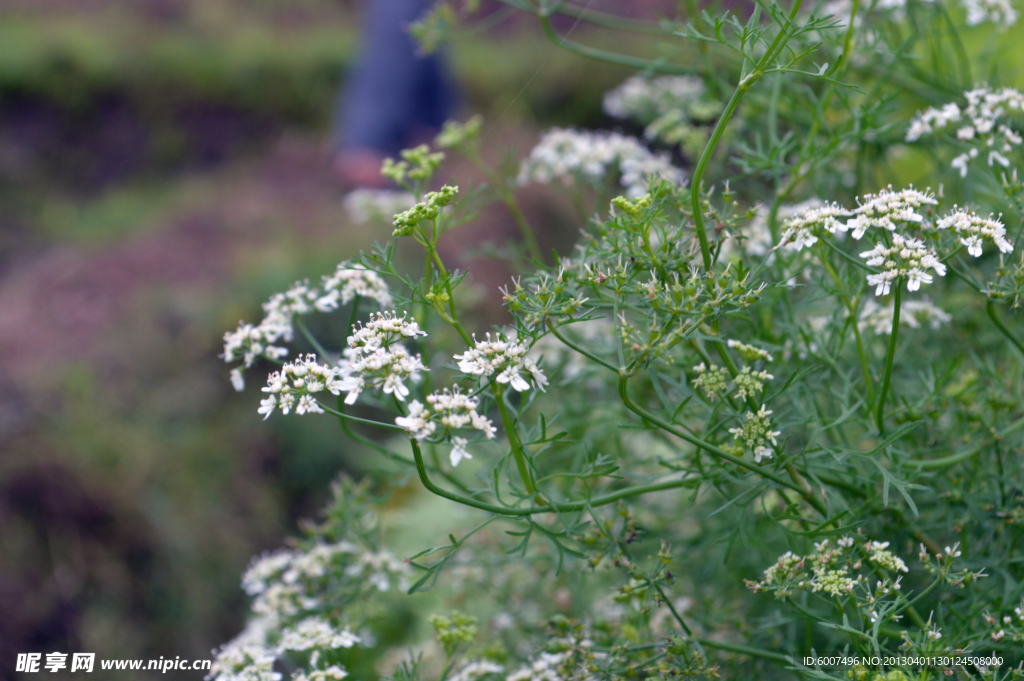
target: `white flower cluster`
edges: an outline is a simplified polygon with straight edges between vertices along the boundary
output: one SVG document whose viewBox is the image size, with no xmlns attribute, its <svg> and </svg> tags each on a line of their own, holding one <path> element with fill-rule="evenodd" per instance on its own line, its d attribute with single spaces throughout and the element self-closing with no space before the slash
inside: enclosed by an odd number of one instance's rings
<svg viewBox="0 0 1024 681">
<path fill-rule="evenodd" d="M 954 206 L 953 211 L 947 216 L 939 219 L 936 223 L 937 229 L 951 229 L 961 237 L 961 243 L 966 246 L 969 254 L 979 258 L 982 254 L 982 239 L 986 239 L 992 242 L 1001 253 L 1008 253 L 1013 250 L 1013 246 L 1006 238 L 1006 231 L 1004 226 L 999 220 L 992 217 L 984 218 L 972 212 Z"/>
<path fill-rule="evenodd" d="M 755 398 L 763 391 L 764 382 L 774 379 L 774 376 L 764 371 L 755 371 L 745 365 L 740 372 L 734 379 L 737 389 L 735 395 L 736 399 L 745 401 L 748 397 Z"/>
<path fill-rule="evenodd" d="M 488 377 L 497 373 L 496 382 L 503 384 L 508 384 L 517 391 L 521 392 L 530 388 L 530 384 L 522 374 L 523 369 L 527 372 L 535 387 L 543 391 L 548 382 L 547 378 L 533 360 L 526 356 L 530 348 L 524 343 L 505 339 L 499 335 L 492 342 L 490 332 L 485 341 L 479 341 L 474 337 L 475 346 L 466 350 L 462 355 L 455 355 L 454 359 L 458 360 L 459 369 L 465 373 L 482 377 Z"/>
<path fill-rule="evenodd" d="M 720 394 L 724 395 L 727 392 L 729 375 L 726 369 L 711 363 L 710 368 L 702 362 L 692 368 L 698 376 L 692 381 L 695 388 L 700 388 L 708 400 L 714 401 Z"/>
<path fill-rule="evenodd" d="M 892 572 L 908 572 L 907 566 L 898 556 L 887 550 L 889 542 L 877 542 L 869 540 L 858 548 L 854 537 L 844 536 L 833 547 L 828 539 L 814 544 L 814 552 L 804 556 L 788 552 L 780 557 L 775 564 L 766 569 L 760 581 L 745 580 L 747 587 L 756 593 L 762 590 L 773 591 L 778 598 L 786 598 L 795 590 L 808 589 L 814 593 L 822 592 L 837 598 L 845 598 L 852 594 L 859 585 L 864 587 L 860 597 L 868 608 L 875 605 L 877 598 L 871 591 L 867 577 L 863 574 L 856 574 L 866 568 L 865 563 Z M 879 594 L 884 595 L 900 590 L 900 578 L 893 583 L 887 578 L 878 584 Z"/>
<path fill-rule="evenodd" d="M 934 330 L 940 328 L 942 324 L 949 323 L 953 317 L 926 298 L 922 300 L 913 300 L 902 303 L 900 311 L 900 324 L 915 329 L 925 325 Z M 861 311 L 858 322 L 858 327 L 862 332 L 866 329 L 872 329 L 875 334 L 888 335 L 892 333 L 894 307 L 891 305 L 884 307 L 870 298 L 865 304 Z"/>
<path fill-rule="evenodd" d="M 940 108 L 932 107 L 917 113 L 911 121 L 904 141 L 912 142 L 927 134 L 946 128 L 949 124 L 960 120 L 962 113 L 958 105 L 952 102 L 944 105 Z"/>
<path fill-rule="evenodd" d="M 464 394 L 456 387 L 451 390 L 436 391 L 426 398 L 429 408 L 415 400 L 410 403 L 409 416 L 396 418 L 396 424 L 406 429 L 414 439 L 421 441 L 435 433 L 439 423 L 454 445 L 449 456 L 452 466 L 457 466 L 462 459 L 473 458 L 467 451 L 468 442 L 465 438 L 455 435 L 452 431 L 468 427 L 483 432 L 487 439 L 495 439 L 496 430 L 491 420 L 475 411 L 480 403 L 477 398 Z"/>
<path fill-rule="evenodd" d="M 699 101 L 705 94 L 704 82 L 697 76 L 664 76 L 651 79 L 636 76 L 628 79 L 614 89 L 605 93 L 603 101 L 604 112 L 613 117 L 623 119 L 634 119 L 646 124 L 658 117 L 673 111 L 688 110 L 692 104 Z"/>
<path fill-rule="evenodd" d="M 959 170 L 961 177 L 966 177 L 970 160 L 987 151 L 987 164 L 992 167 L 996 163 L 1008 168 L 1010 161 L 1005 155 L 1021 144 L 1024 138 L 1004 123 L 1003 119 L 1010 113 L 1019 114 L 1024 110 L 1024 94 L 1012 88 L 993 89 L 983 85 L 964 93 L 967 103 L 963 110 L 954 103 L 948 103 L 939 109 L 931 108 L 917 114 L 911 123 L 906 136 L 908 142 L 915 141 L 924 135 L 934 133 L 960 121 L 965 123 L 955 131 L 959 141 L 973 145 L 970 149 L 953 159 L 951 166 Z M 1013 21 L 1017 20 L 1014 12 Z"/>
<path fill-rule="evenodd" d="M 255 558 L 243 577 L 242 586 L 248 594 L 255 597 L 252 608 L 256 615 L 241 634 L 217 651 L 208 680 L 213 681 L 279 681 L 282 676 L 273 669 L 276 660 L 286 651 L 312 651 L 308 670 L 297 670 L 293 677 L 312 681 L 341 680 L 348 674 L 340 665 L 320 666 L 321 651 L 349 648 L 362 642 L 348 628 L 334 625 L 322 616 L 311 613 L 324 606 L 316 594 L 323 586 L 316 586 L 329 574 L 340 573 L 355 586 L 369 585 L 386 591 L 395 577 L 401 585 L 408 581 L 409 567 L 387 551 L 376 552 L 364 549 L 350 542 L 344 541 L 335 544 L 318 543 L 309 550 L 282 550 Z"/>
<path fill-rule="evenodd" d="M 762 405 L 756 414 L 748 410 L 741 426 L 729 429 L 734 439 L 741 442 L 754 452 L 755 462 L 760 463 L 763 458 L 771 458 L 773 454 L 772 448 L 767 445 L 777 446 L 776 436 L 780 435 L 782 431 L 772 431 L 769 417 L 773 412 Z"/>
<path fill-rule="evenodd" d="M 389 590 L 393 579 L 397 581 L 398 588 L 403 591 L 409 588 L 408 578 L 410 571 L 408 564 L 387 550 L 365 551 L 357 555 L 354 561 L 345 569 L 344 573 L 347 577 L 364 582 L 383 592 Z"/>
<path fill-rule="evenodd" d="M 850 212 L 837 203 L 820 205 L 812 205 L 784 220 L 785 231 L 782 236 L 781 244 L 791 249 L 799 251 L 816 243 L 823 230 L 833 235 L 838 231 L 846 231 L 846 227 L 838 218 L 848 216 Z"/>
<path fill-rule="evenodd" d="M 476 681 L 484 676 L 503 674 L 505 670 L 503 666 L 488 660 L 473 660 L 463 665 L 458 672 L 449 677 L 449 681 Z"/>
<path fill-rule="evenodd" d="M 241 321 L 235 331 L 225 333 L 223 358 L 228 363 L 241 360 L 245 368 L 250 368 L 258 358 L 263 357 L 277 362 L 288 354 L 288 349 L 277 344 L 291 342 L 294 337 L 294 317 L 318 312 L 329 312 L 350 301 L 357 295 L 376 301 L 381 307 L 392 304 L 386 283 L 377 274 L 360 266 L 342 262 L 333 275 L 323 277 L 323 288 L 311 287 L 308 280 L 296 283 L 284 293 L 276 293 L 263 305 L 264 319 L 257 325 Z M 244 388 L 244 381 L 240 368 L 231 372 L 233 386 L 240 392 Z"/>
<path fill-rule="evenodd" d="M 748 256 L 761 257 L 768 256 L 769 264 L 774 258 L 774 243 L 768 222 L 768 211 L 765 206 L 758 204 L 750 221 L 741 229 L 739 234 L 742 238 L 742 245 L 738 244 L 739 239 L 731 238 L 723 242 L 722 256 L 728 256 L 739 249 Z M 828 208 L 821 200 L 813 198 L 798 204 L 788 204 L 780 206 L 777 213 L 777 218 L 785 224 L 789 224 L 787 221 L 796 216 L 805 214 L 814 209 Z M 806 244 L 801 241 L 800 248 L 813 242 Z M 828 219 L 823 214 L 821 220 Z"/>
<path fill-rule="evenodd" d="M 922 223 L 924 218 L 918 211 L 924 205 L 938 205 L 934 195 L 927 189 L 923 192 L 912 187 L 898 191 L 893 191 L 891 186 L 875 194 L 868 194 L 858 198 L 859 207 L 852 211 L 854 217 L 848 221 L 843 229 L 852 231 L 853 238 L 859 240 L 869 228 L 883 228 L 891 232 L 895 231 L 897 223 Z"/>
<path fill-rule="evenodd" d="M 782 244 L 797 250 L 815 244 L 824 233 L 851 232 L 854 239 L 861 239 L 869 229 L 883 229 L 891 233 L 892 246 L 879 239 L 873 249 L 859 254 L 872 267 L 885 267 L 884 271 L 867 275 L 867 282 L 876 287 L 875 295 L 888 295 L 893 281 L 901 277 L 906 277 L 908 290 L 917 291 L 922 283 L 930 283 L 934 280 L 926 270 L 930 269 L 941 276 L 945 276 L 946 268 L 933 249 L 927 248 L 922 240 L 896 233 L 897 224 L 917 225 L 921 231 L 929 227 L 920 211 L 924 206 L 938 205 L 934 195 L 928 190 L 922 191 L 911 188 L 895 191 L 890 187 L 875 194 L 868 194 L 858 198 L 858 207 L 850 211 L 837 204 L 808 210 L 786 221 Z M 845 224 L 838 219 L 843 216 L 851 216 Z M 965 225 L 968 236 L 978 236 Z"/>
<path fill-rule="evenodd" d="M 404 381 L 419 382 L 420 373 L 428 370 L 423 364 L 419 354 L 412 356 L 400 342 L 404 339 L 426 336 L 415 320 L 407 319 L 406 315 L 399 317 L 393 312 L 370 314 L 370 321 L 364 326 L 360 324 L 348 338 L 348 347 L 337 371 L 342 378 L 337 387 L 346 393 L 345 404 L 354 404 L 361 392 L 368 386 L 382 386 L 384 392 L 404 401 L 410 392 Z"/>
<path fill-rule="evenodd" d="M 281 650 L 303 651 L 315 648 L 333 650 L 341 648 L 350 648 L 359 642 L 359 638 L 346 629 L 339 630 L 333 627 L 321 617 L 313 616 L 304 619 L 283 631 L 279 646 Z"/>
<path fill-rule="evenodd" d="M 1017 22 L 1018 14 L 1010 0 L 962 0 L 962 4 L 967 12 L 966 22 L 970 27 L 988 21 L 995 25 L 997 29 L 1003 31 Z"/>
<path fill-rule="evenodd" d="M 338 396 L 343 388 L 339 369 L 318 363 L 315 355 L 309 354 L 304 357 L 284 365 L 280 371 L 274 372 L 268 376 L 267 385 L 261 390 L 270 395 L 261 401 L 258 413 L 264 415 L 264 421 L 279 407 L 283 414 L 288 414 L 294 406 L 297 414 L 302 415 L 308 413 L 325 413 L 313 396 L 326 390 Z"/>
<path fill-rule="evenodd" d="M 864 544 L 864 550 L 868 553 L 867 560 L 878 567 L 891 571 L 908 573 L 909 569 L 903 560 L 888 550 L 889 542 L 869 541 Z"/>
<path fill-rule="evenodd" d="M 506 677 L 506 681 L 562 681 L 562 677 L 559 672 L 559 667 L 567 658 L 567 653 L 555 653 L 541 652 L 539 657 Z"/>
<path fill-rule="evenodd" d="M 415 196 L 409 192 L 394 190 L 361 188 L 348 193 L 343 200 L 344 207 L 353 221 L 360 223 L 375 221 L 390 223 L 395 215 L 412 207 L 416 202 Z"/>
<path fill-rule="evenodd" d="M 546 184 L 556 179 L 568 182 L 577 176 L 591 183 L 602 182 L 614 170 L 618 170 L 620 183 L 632 199 L 642 196 L 647 192 L 647 177 L 654 175 L 681 186 L 685 179 L 684 171 L 672 165 L 667 155 L 655 155 L 635 138 L 604 131 L 593 132 L 554 128 L 547 131 L 522 164 L 517 182 L 523 185 L 533 182 Z"/>
<path fill-rule="evenodd" d="M 876 286 L 875 296 L 888 295 L 892 284 L 898 277 L 906 277 L 908 290 L 917 291 L 922 283 L 932 283 L 933 277 L 925 271 L 930 268 L 940 276 L 945 276 L 946 266 L 939 261 L 934 251 L 926 247 L 923 242 L 915 238 L 892 234 L 893 246 L 887 246 L 883 241 L 876 244 L 875 248 L 861 253 L 860 257 L 865 258 L 869 266 L 885 268 L 882 272 L 867 275 L 867 280 L 870 285 Z"/>
<path fill-rule="evenodd" d="M 320 666 L 320 650 L 314 650 L 310 657 L 310 670 L 299 668 L 292 672 L 291 681 L 340 681 L 348 676 L 348 672 L 342 667 L 338 665 L 332 665 L 322 668 Z"/>
<path fill-rule="evenodd" d="M 351 266 L 345 262 L 337 266 L 335 273 L 323 277 L 322 295 L 316 302 L 317 309 L 322 312 L 328 312 L 348 303 L 358 296 L 375 301 L 382 309 L 392 305 L 392 298 L 386 283 L 379 275 L 360 266 Z"/>
</svg>

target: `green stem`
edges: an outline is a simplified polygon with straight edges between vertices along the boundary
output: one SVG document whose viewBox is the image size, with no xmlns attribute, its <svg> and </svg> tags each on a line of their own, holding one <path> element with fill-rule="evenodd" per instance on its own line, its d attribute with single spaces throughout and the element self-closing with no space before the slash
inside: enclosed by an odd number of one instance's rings
<svg viewBox="0 0 1024 681">
<path fill-rule="evenodd" d="M 629 397 L 627 389 L 627 377 L 620 375 L 619 384 L 619 394 L 625 406 L 635 413 L 666 431 L 694 445 L 703 449 L 716 458 L 728 461 L 754 474 L 772 481 L 781 486 L 791 489 L 799 494 L 824 517 L 828 517 L 827 509 L 823 502 L 803 487 L 783 477 L 764 467 L 757 466 L 691 434 L 684 430 L 678 428 L 640 407 Z"/>
<path fill-rule="evenodd" d="M 331 408 L 318 401 L 317 402 L 326 412 L 345 420 L 402 432 L 406 432 L 404 428 L 395 424 L 391 424 L 383 422 L 379 422 L 349 415 Z"/>
<path fill-rule="evenodd" d="M 317 353 L 325 362 L 329 360 L 330 354 L 313 335 L 308 329 L 300 317 L 296 316 L 295 321 L 301 332 Z"/>
<path fill-rule="evenodd" d="M 960 453 L 937 459 L 907 461 L 902 465 L 919 469 L 936 469 L 949 467 L 973 457 L 980 453 L 988 444 L 988 440 L 983 438 L 978 444 Z M 1024 427 L 1024 417 L 998 433 L 993 434 L 994 438 L 998 440 L 1007 437 Z"/>
<path fill-rule="evenodd" d="M 601 358 L 591 353 L 568 339 L 559 332 L 557 327 L 554 326 L 549 318 L 547 324 L 552 333 L 565 345 L 584 356 L 612 371 L 618 373 L 620 368 L 615 366 Z"/>
<path fill-rule="evenodd" d="M 710 272 L 712 264 L 712 259 L 704 222 L 703 214 L 700 203 L 700 193 L 703 177 L 712 156 L 724 133 L 726 127 L 746 90 L 753 81 L 749 84 L 745 78 L 734 92 L 727 105 L 725 110 L 719 119 L 693 173 L 691 184 L 691 200 L 694 222 L 694 227 L 699 239 L 704 269 Z"/>
<path fill-rule="evenodd" d="M 504 398 L 504 390 L 501 386 L 495 385 L 495 396 L 501 419 L 509 440 L 510 446 L 519 472 L 528 494 L 533 496 L 536 492 L 532 475 L 527 464 L 515 423 L 510 417 Z"/>
<path fill-rule="evenodd" d="M 700 192 L 704 174 L 712 156 L 725 131 L 725 129 L 745 92 L 764 74 L 768 66 L 788 41 L 789 30 L 788 26 L 783 26 L 761 59 L 750 73 L 742 78 L 717 123 L 694 171 L 691 183 L 691 199 L 695 228 L 698 235 L 705 270 L 710 271 L 712 262 L 703 215 L 700 205 Z M 789 22 L 793 21 L 799 11 L 803 0 L 795 0 L 789 16 Z"/>
<path fill-rule="evenodd" d="M 698 637 L 695 640 L 705 647 L 722 650 L 743 655 L 765 659 L 796 666 L 797 662 L 789 656 L 783 654 L 747 646 L 726 643 L 724 642 Z"/>
<path fill-rule="evenodd" d="M 439 487 L 429 479 L 419 444 L 416 440 L 410 440 L 417 470 L 421 481 L 427 489 L 436 495 L 461 504 L 505 516 L 523 517 L 541 513 L 562 513 L 580 511 L 590 508 L 594 508 L 614 503 L 620 500 L 647 493 L 679 488 L 689 484 L 689 480 L 683 479 L 630 487 L 616 492 L 586 500 L 520 508 L 496 505 L 459 495 Z"/>
<path fill-rule="evenodd" d="M 997 316 L 993 300 L 989 298 L 986 303 L 986 311 L 989 317 L 996 326 L 1011 343 L 1024 355 L 1024 347 L 1013 334 L 1002 322 Z"/>
<path fill-rule="evenodd" d="M 884 434 L 884 412 L 885 402 L 889 388 L 896 349 L 900 317 L 902 277 L 893 282 L 895 287 L 892 328 L 882 383 L 878 399 L 876 413 L 876 422 L 880 434 Z"/>
<path fill-rule="evenodd" d="M 542 14 L 536 13 L 544 31 L 549 40 L 559 47 L 582 56 L 604 62 L 625 66 L 645 71 L 681 75 L 691 75 L 697 70 L 693 67 L 661 62 L 608 51 L 576 43 L 558 35 L 554 30 L 548 17 Z"/>
<path fill-rule="evenodd" d="M 448 303 L 449 311 L 447 320 L 459 334 L 468 346 L 473 346 L 472 339 L 462 326 L 458 320 L 455 304 L 453 291 L 447 271 L 436 249 L 435 243 L 429 241 L 425 246 L 438 269 L 440 275 L 444 283 L 445 290 L 448 296 Z M 435 227 L 435 242 L 438 230 Z"/>
<path fill-rule="evenodd" d="M 850 315 L 866 389 L 869 406 L 874 403 L 874 394 L 873 383 L 871 379 L 869 365 L 864 348 L 858 324 L 857 312 L 861 295 L 857 296 L 856 300 L 852 302 L 843 290 L 843 286 L 838 275 L 823 253 L 820 259 L 826 270 L 832 278 L 846 305 Z"/>
<path fill-rule="evenodd" d="M 539 263 L 544 263 L 544 254 L 536 240 L 534 232 L 517 201 L 514 194 L 505 183 L 490 167 L 485 164 L 477 151 L 473 149 L 467 150 L 464 154 L 476 168 L 482 172 L 490 185 L 496 188 L 502 201 L 506 206 L 522 236 L 531 257 Z"/>
</svg>

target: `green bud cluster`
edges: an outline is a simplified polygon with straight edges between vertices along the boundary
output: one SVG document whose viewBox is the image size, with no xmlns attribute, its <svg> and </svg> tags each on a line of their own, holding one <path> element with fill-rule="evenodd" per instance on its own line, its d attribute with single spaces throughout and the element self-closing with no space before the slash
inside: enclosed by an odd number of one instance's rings
<svg viewBox="0 0 1024 681">
<path fill-rule="evenodd" d="M 435 628 L 437 638 L 448 656 L 453 655 L 458 646 L 464 643 L 469 644 L 474 640 L 477 634 L 476 619 L 455 610 L 450 618 L 438 615 L 432 615 L 429 619 L 430 624 Z"/>
<path fill-rule="evenodd" d="M 484 120 L 482 116 L 478 114 L 472 117 L 464 123 L 453 121 L 446 122 L 442 130 L 435 139 L 435 143 L 439 148 L 446 149 L 454 148 L 459 150 L 477 142 Z"/>
<path fill-rule="evenodd" d="M 401 154 L 403 160 L 397 162 L 390 158 L 385 159 L 381 172 L 382 176 L 400 185 L 406 186 L 410 180 L 416 182 L 426 183 L 431 179 L 445 156 L 443 152 L 431 153 L 427 145 L 421 145 L 415 148 L 403 150 Z"/>
<path fill-rule="evenodd" d="M 693 381 L 693 386 L 700 389 L 704 393 L 708 400 L 715 401 L 719 395 L 723 395 L 727 392 L 729 375 L 725 368 L 712 364 L 708 368 L 703 362 L 694 367 L 697 377 Z"/>
<path fill-rule="evenodd" d="M 418 203 L 411 208 L 395 216 L 393 224 L 397 227 L 393 232 L 393 237 L 410 236 L 421 222 L 436 220 L 442 209 L 453 201 L 458 191 L 458 187 L 445 185 L 438 192 L 428 192 L 425 196 L 423 201 Z"/>
</svg>

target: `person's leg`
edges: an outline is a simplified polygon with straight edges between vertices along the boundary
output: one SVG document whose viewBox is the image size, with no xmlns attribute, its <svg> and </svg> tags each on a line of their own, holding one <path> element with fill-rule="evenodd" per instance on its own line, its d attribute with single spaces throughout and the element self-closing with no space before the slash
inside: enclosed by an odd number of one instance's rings
<svg viewBox="0 0 1024 681">
<path fill-rule="evenodd" d="M 408 32 L 408 25 L 429 9 L 430 0 L 373 0 L 369 5 L 360 59 L 341 97 L 336 122 L 339 147 L 336 166 L 342 181 L 352 185 L 371 186 L 384 184 L 379 175 L 380 161 L 387 156 L 396 154 L 419 129 L 439 127 L 448 113 L 451 99 L 451 88 L 445 77 L 441 58 L 436 55 L 422 57 L 417 55 L 417 45 Z"/>
</svg>

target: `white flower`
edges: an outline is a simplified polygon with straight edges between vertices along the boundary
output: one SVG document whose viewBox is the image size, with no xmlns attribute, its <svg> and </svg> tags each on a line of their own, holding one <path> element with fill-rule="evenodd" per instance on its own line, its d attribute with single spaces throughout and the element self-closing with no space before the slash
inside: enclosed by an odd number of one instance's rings
<svg viewBox="0 0 1024 681">
<path fill-rule="evenodd" d="M 834 234 L 838 231 L 846 231 L 847 226 L 840 222 L 838 218 L 850 215 L 849 211 L 837 203 L 820 205 L 807 202 L 808 207 L 796 213 L 791 217 L 783 221 L 783 226 L 785 230 L 782 235 L 781 245 L 799 251 L 816 243 L 823 232 Z"/>
<path fill-rule="evenodd" d="M 522 377 L 519 372 L 519 367 L 516 365 L 512 365 L 505 368 L 496 378 L 497 383 L 508 384 L 517 391 L 521 392 L 529 389 L 529 384 Z"/>
<path fill-rule="evenodd" d="M 773 452 L 770 448 L 763 446 L 759 446 L 754 449 L 755 461 L 757 463 L 761 463 L 762 458 L 772 458 Z"/>
<path fill-rule="evenodd" d="M 392 303 L 392 297 L 385 282 L 380 276 L 360 265 L 343 262 L 338 265 L 334 274 L 323 277 L 323 290 L 330 301 L 323 304 L 333 309 L 350 302 L 356 297 L 375 301 L 382 309 L 389 307 Z"/>
<path fill-rule="evenodd" d="M 397 417 L 395 420 L 396 425 L 403 427 L 416 441 L 421 441 L 430 436 L 436 429 L 436 424 L 428 420 L 430 415 L 425 415 L 424 405 L 414 399 L 409 405 L 409 415 L 406 417 Z"/>
<path fill-rule="evenodd" d="M 1002 31 L 1015 24 L 1018 18 L 1018 14 L 1009 0 L 961 0 L 962 4 L 967 12 L 967 25 L 972 26 L 987 21 L 995 25 L 998 30 Z"/>
<path fill-rule="evenodd" d="M 700 100 L 705 95 L 705 86 L 700 78 L 692 76 L 664 76 L 651 79 L 635 76 L 628 79 L 614 89 L 605 93 L 603 101 L 603 108 L 608 115 L 616 118 L 637 120 L 643 125 L 667 113 L 682 109 L 688 109 L 690 104 Z"/>
<path fill-rule="evenodd" d="M 451 390 L 436 391 L 427 397 L 427 401 L 433 410 L 437 419 L 443 427 L 449 431 L 469 427 L 483 432 L 488 439 L 493 439 L 495 435 L 495 430 L 489 419 L 477 413 L 478 399 L 464 394 L 456 387 Z"/>
<path fill-rule="evenodd" d="M 924 205 L 938 205 L 934 195 L 928 190 L 922 192 L 912 187 L 898 191 L 893 191 L 891 186 L 875 194 L 868 194 L 858 198 L 859 206 L 852 211 L 855 217 L 846 223 L 846 229 L 851 230 L 853 238 L 860 240 L 868 228 L 883 228 L 891 232 L 895 231 L 897 224 L 910 222 L 921 223 L 924 217 L 917 211 Z"/>
<path fill-rule="evenodd" d="M 532 358 L 528 357 L 524 359 L 524 367 L 530 374 L 536 387 L 545 393 L 545 386 L 548 385 L 548 380 Z"/>
<path fill-rule="evenodd" d="M 454 467 L 458 465 L 462 459 L 469 459 L 473 458 L 466 449 L 468 442 L 466 439 L 458 436 L 452 436 L 452 449 L 450 453 L 450 457 L 451 465 Z"/>
<path fill-rule="evenodd" d="M 338 369 L 318 363 L 315 355 L 309 354 L 283 366 L 279 372 L 274 372 L 268 376 L 267 385 L 261 391 L 270 395 L 261 401 L 258 413 L 264 415 L 265 421 L 277 406 L 283 413 L 288 414 L 294 405 L 298 415 L 325 412 L 311 395 L 327 390 L 336 395 L 340 394 L 338 375 Z"/>
<path fill-rule="evenodd" d="M 955 169 L 958 169 L 961 178 L 966 177 L 968 170 L 968 164 L 971 157 L 967 152 L 954 158 L 950 165 Z"/>
<path fill-rule="evenodd" d="M 354 635 L 347 629 L 339 630 L 320 617 L 309 617 L 284 631 L 279 646 L 280 650 L 301 651 L 313 649 L 321 649 L 332 650 L 342 648 L 351 648 L 359 642 L 359 638 Z"/>
<path fill-rule="evenodd" d="M 954 206 L 950 214 L 938 220 L 935 225 L 939 229 L 951 229 L 961 237 L 961 243 L 966 246 L 969 254 L 979 258 L 982 254 L 982 239 L 992 242 L 1001 253 L 1011 253 L 1014 247 L 1006 238 L 1006 229 L 999 219 L 990 214 L 988 218 L 984 218 L 971 211 Z"/>
<path fill-rule="evenodd" d="M 230 373 L 230 379 L 233 387 L 237 392 L 241 392 L 244 390 L 245 384 L 244 376 L 240 368 L 233 368 Z"/>
<path fill-rule="evenodd" d="M 502 384 L 508 384 L 514 389 L 520 392 L 529 389 L 530 385 L 519 371 L 526 369 L 537 388 L 543 390 L 548 381 L 543 373 L 536 365 L 534 361 L 525 357 L 529 349 L 525 343 L 505 339 L 499 336 L 492 340 L 489 332 L 484 340 L 477 340 L 474 335 L 474 347 L 466 350 L 463 354 L 453 356 L 458 362 L 459 369 L 465 373 L 482 377 L 488 377 L 497 373 L 496 380 Z"/>
<path fill-rule="evenodd" d="M 654 155 L 635 138 L 608 132 L 592 132 L 553 128 L 546 132 L 522 165 L 518 180 L 522 186 L 531 182 L 547 184 L 556 179 L 568 181 L 577 178 L 590 183 L 603 182 L 608 174 L 617 170 L 620 177 L 620 183 L 631 197 L 639 197 L 646 193 L 647 177 L 652 174 L 680 186 L 685 178 L 683 171 L 672 165 L 667 155 Z"/>
<path fill-rule="evenodd" d="M 916 329 L 925 324 L 934 330 L 940 328 L 942 324 L 948 323 L 952 320 L 952 316 L 933 304 L 927 297 L 922 300 L 911 300 L 902 302 L 900 312 L 900 324 Z M 893 313 L 893 306 L 882 307 L 871 298 L 865 302 L 859 317 L 858 329 L 862 331 L 869 329 L 880 335 L 887 335 L 892 333 Z"/>
<path fill-rule="evenodd" d="M 886 268 L 881 272 L 867 275 L 868 283 L 876 287 L 875 296 L 887 295 L 893 282 L 901 276 L 907 277 L 907 289 L 914 292 L 920 288 L 921 283 L 930 283 L 934 280 L 925 270 L 930 269 L 940 276 L 945 276 L 946 266 L 938 260 L 935 252 L 925 247 L 923 242 L 915 238 L 910 238 L 894 233 L 892 237 L 893 246 L 889 247 L 884 242 L 880 242 L 871 250 L 860 253 L 860 257 L 865 259 L 869 266 Z"/>
<path fill-rule="evenodd" d="M 265 591 L 271 581 L 288 567 L 299 552 L 288 550 L 280 550 L 273 553 L 266 553 L 252 560 L 242 579 L 243 590 L 250 596 L 255 596 Z"/>
<path fill-rule="evenodd" d="M 338 368 L 338 379 L 333 386 L 340 392 L 347 392 L 345 403 L 352 405 L 367 386 L 382 387 L 385 394 L 391 394 L 403 402 L 410 393 L 405 381 L 419 382 L 421 372 L 428 371 L 419 355 L 412 356 L 400 342 L 404 339 L 425 336 L 415 321 L 387 312 L 371 314 L 368 324 L 355 327 Z"/>
<path fill-rule="evenodd" d="M 466 664 L 455 674 L 450 677 L 448 681 L 475 681 L 481 677 L 493 674 L 501 674 L 505 671 L 504 667 L 495 663 L 485 660 L 475 660 Z"/>
<path fill-rule="evenodd" d="M 299 399 L 296 409 L 296 414 L 301 415 L 308 413 L 316 413 L 321 414 L 325 413 L 313 397 L 309 395 L 302 395 Z"/>
<path fill-rule="evenodd" d="M 971 145 L 971 149 L 953 158 L 951 165 L 958 170 L 961 177 L 966 177 L 970 160 L 977 157 L 980 151 L 988 151 L 988 166 L 997 163 L 1006 167 L 1011 162 L 1005 155 L 1022 143 L 1022 136 L 1001 121 L 1009 114 L 1019 114 L 1024 107 L 1024 94 L 1011 88 L 995 89 L 982 85 L 964 93 L 967 105 L 962 109 L 954 103 L 948 103 L 940 109 L 931 108 L 917 114 L 912 121 L 905 140 L 911 143 L 924 135 L 933 133 L 945 128 L 950 124 L 963 121 L 967 123 L 957 130 L 956 136 L 959 141 Z M 1016 22 L 1017 14 L 1008 0 L 961 0 L 968 11 L 968 23 L 972 25 L 988 19 L 993 20 L 1002 29 Z"/>
</svg>

